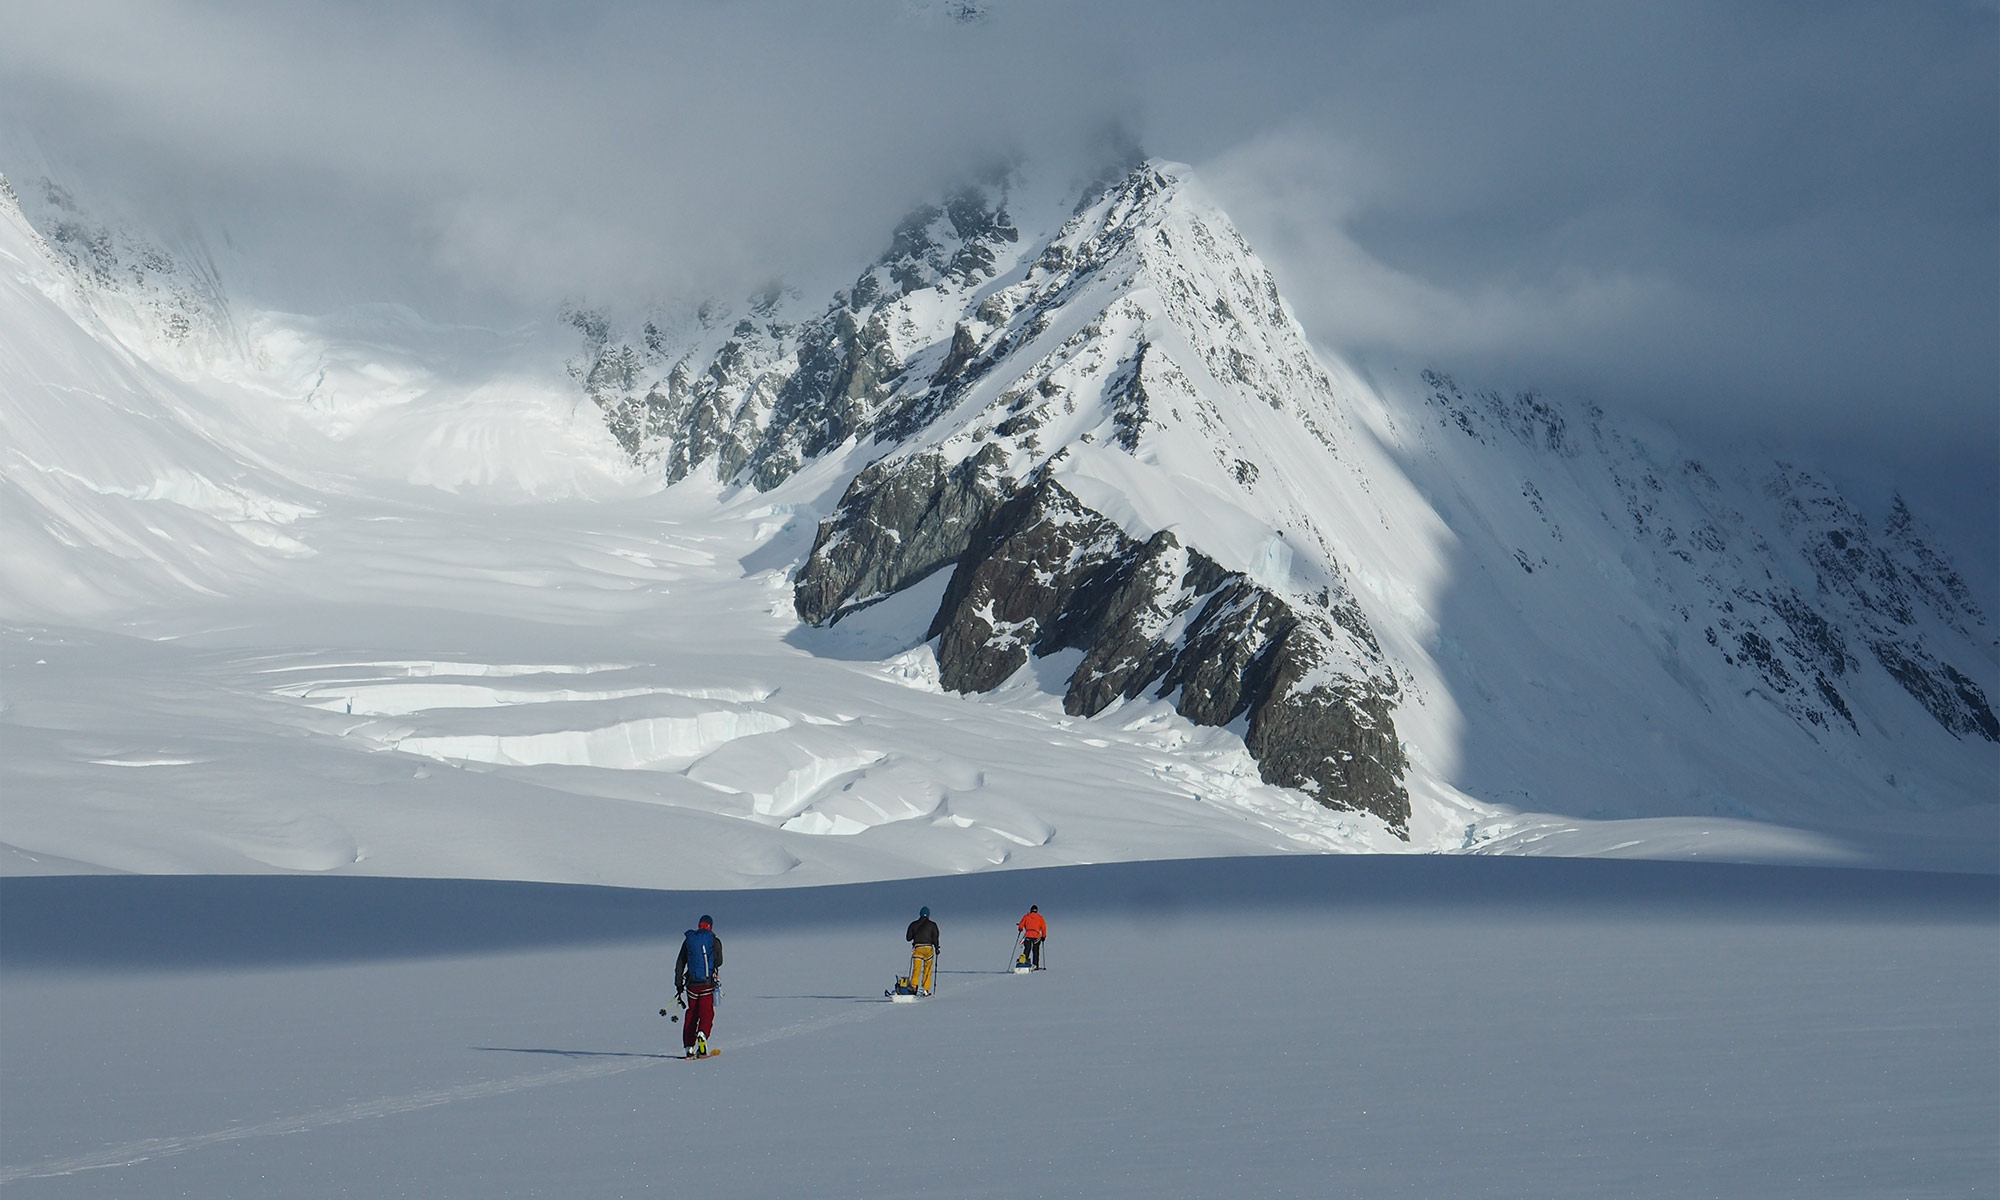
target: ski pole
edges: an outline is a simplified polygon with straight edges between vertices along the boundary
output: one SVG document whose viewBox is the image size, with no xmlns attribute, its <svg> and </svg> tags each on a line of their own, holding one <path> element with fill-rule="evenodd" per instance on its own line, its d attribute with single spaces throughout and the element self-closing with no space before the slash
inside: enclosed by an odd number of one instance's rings
<svg viewBox="0 0 2000 1200">
<path fill-rule="evenodd" d="M 1024 934 L 1017 928 L 1017 935 L 1012 954 L 1010 957 L 1009 970 L 1019 965 L 1022 950 Z"/>
</svg>

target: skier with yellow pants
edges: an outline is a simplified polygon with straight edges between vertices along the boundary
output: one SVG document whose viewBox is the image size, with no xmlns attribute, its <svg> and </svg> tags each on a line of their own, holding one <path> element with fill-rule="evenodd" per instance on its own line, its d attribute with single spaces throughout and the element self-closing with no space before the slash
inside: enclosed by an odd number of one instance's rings
<svg viewBox="0 0 2000 1200">
<path fill-rule="evenodd" d="M 905 939 L 912 944 L 912 959 L 909 980 L 920 996 L 930 994 L 934 981 L 934 963 L 940 948 L 938 924 L 930 918 L 930 909 L 926 906 L 920 909 L 919 917 L 908 926 Z"/>
</svg>

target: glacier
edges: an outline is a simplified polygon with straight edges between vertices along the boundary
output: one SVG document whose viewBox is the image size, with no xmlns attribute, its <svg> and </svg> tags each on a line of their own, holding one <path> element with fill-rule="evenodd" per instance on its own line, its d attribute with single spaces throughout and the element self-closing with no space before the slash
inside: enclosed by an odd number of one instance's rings
<svg viewBox="0 0 2000 1200">
<path fill-rule="evenodd" d="M 1905 505 L 1872 524 L 1820 473 L 1754 452 L 1694 455 L 1667 432 L 1545 397 L 1468 390 L 1440 372 L 1365 376 L 1306 340 L 1267 270 L 1186 168 L 1150 160 L 1065 195 L 996 174 L 912 215 L 850 287 L 822 301 L 783 290 L 682 315 L 568 308 L 555 320 L 515 331 L 440 327 L 393 307 L 306 318 L 231 301 L 212 263 L 90 219 L 56 184 L 9 195 L 0 220 L 6 308 L 5 503 L 2 870 L 305 870 L 653 885 L 812 883 L 978 869 L 1223 853 L 1401 850 L 1722 858 L 1987 869 L 1995 859 L 1996 649 L 1990 617 Z"/>
<path fill-rule="evenodd" d="M 683 314 L 570 307 L 522 329 L 441 327 L 395 305 L 309 316 L 258 307 L 207 256 L 95 218 L 78 192 L 0 182 L 0 1169 L 10 1195 L 825 1194 L 1977 1195 L 1995 1179 L 1996 667 L 1992 598 L 1976 595 L 1907 504 L 1870 516 L 1810 465 L 1752 448 L 1702 448 L 1579 401 L 1469 387 L 1443 371 L 1361 371 L 1307 341 L 1264 266 L 1185 167 L 1146 161 L 1060 196 L 996 175 L 912 215 L 850 286 L 827 298 L 780 289 Z M 712 911 L 730 949 L 713 1064 L 669 1058 L 672 932 Z M 945 924 L 939 994 L 916 1007 L 881 1001 L 917 904 Z M 1051 917 L 1048 973 L 1006 971 L 1013 919 L 1032 901 Z"/>
</svg>

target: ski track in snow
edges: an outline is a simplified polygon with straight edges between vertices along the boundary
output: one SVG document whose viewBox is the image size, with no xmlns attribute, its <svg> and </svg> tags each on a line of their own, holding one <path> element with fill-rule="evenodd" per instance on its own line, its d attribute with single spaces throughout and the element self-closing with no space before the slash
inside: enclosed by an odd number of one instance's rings
<svg viewBox="0 0 2000 1200">
<path fill-rule="evenodd" d="M 676 1060 L 676 1056 L 636 1052 L 565 1068 L 357 1102 L 267 1121 L 236 1125 L 204 1134 L 138 1140 L 95 1152 L 0 1170 L 0 1183 L 69 1175 L 95 1170 L 118 1168 L 243 1140 L 308 1132 L 328 1127 L 551 1086 L 603 1078 Z M 886 1004 L 863 1006 L 852 1012 L 798 1022 L 728 1043 L 731 1053 L 877 1017 L 890 1009 Z M 981 978 L 962 985 L 968 988 L 992 982 Z"/>
<path fill-rule="evenodd" d="M 1087 1195 L 1600 1196 L 1953 1197 L 1984 1194 L 1994 1174 L 1996 899 L 1991 876 L 1478 857 L 1283 856 L 964 875 L 796 892 L 664 893 L 463 882 L 260 877 L 31 880 L 9 888 L 0 994 L 7 1016 L 1 1193 L 56 1197 L 413 1195 L 481 1200 L 497 1195 Z M 712 907 L 732 932 L 727 1064 L 642 1072 L 675 1037 L 638 997 L 659 988 L 675 920 Z M 941 1003 L 892 1008 L 868 982 L 917 901 L 937 906 L 964 966 L 997 967 L 1027 899 L 1053 914 L 1058 960 L 1051 975 L 953 970 Z M 1215 1021 L 1217 978 L 1259 981 L 1251 1018 Z M 925 1130 L 934 1174 L 911 1182 L 907 1130 Z M 661 1112 L 681 1112 L 695 1123 L 662 1137 Z M 294 936 L 305 912 L 328 937 Z"/>
<path fill-rule="evenodd" d="M 209 1133 L 182 1137 L 146 1139 L 87 1154 L 0 1171 L 0 1182 L 69 1175 L 92 1170 L 124 1167 L 239 1140 L 299 1133 L 376 1117 L 384 1117 L 465 1101 L 616 1074 L 663 1060 L 649 1056 L 634 1059 L 592 1063 L 548 1072 L 364 1101 L 270 1121 L 232 1126 Z"/>
</svg>

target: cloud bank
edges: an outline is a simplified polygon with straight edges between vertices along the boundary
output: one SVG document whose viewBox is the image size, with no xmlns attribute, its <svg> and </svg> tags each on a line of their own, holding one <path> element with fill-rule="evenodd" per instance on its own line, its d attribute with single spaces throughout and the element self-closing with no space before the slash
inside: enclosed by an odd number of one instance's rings
<svg viewBox="0 0 2000 1200">
<path fill-rule="evenodd" d="M 1918 479 L 1992 515 L 2000 423 L 2000 26 L 1993 4 L 1922 0 L 1910 4 L 1250 3 L 858 0 L 504 3 L 350 1 L 297 7 L 219 0 L 78 0 L 11 11 L 0 47 L 0 117 L 11 133 L 142 213 L 228 237 L 254 287 L 295 308 L 394 298 L 446 319 L 505 319 L 577 295 L 617 303 L 743 294 L 776 278 L 829 284 L 878 251 L 899 214 L 971 172 L 1011 159 L 1051 175 L 1080 171 L 1120 138 L 1197 166 L 1269 262 L 1313 335 L 1366 363 L 1435 362 L 1471 376 L 1580 394 L 1711 434 L 1822 444 L 1861 475 Z"/>
</svg>

